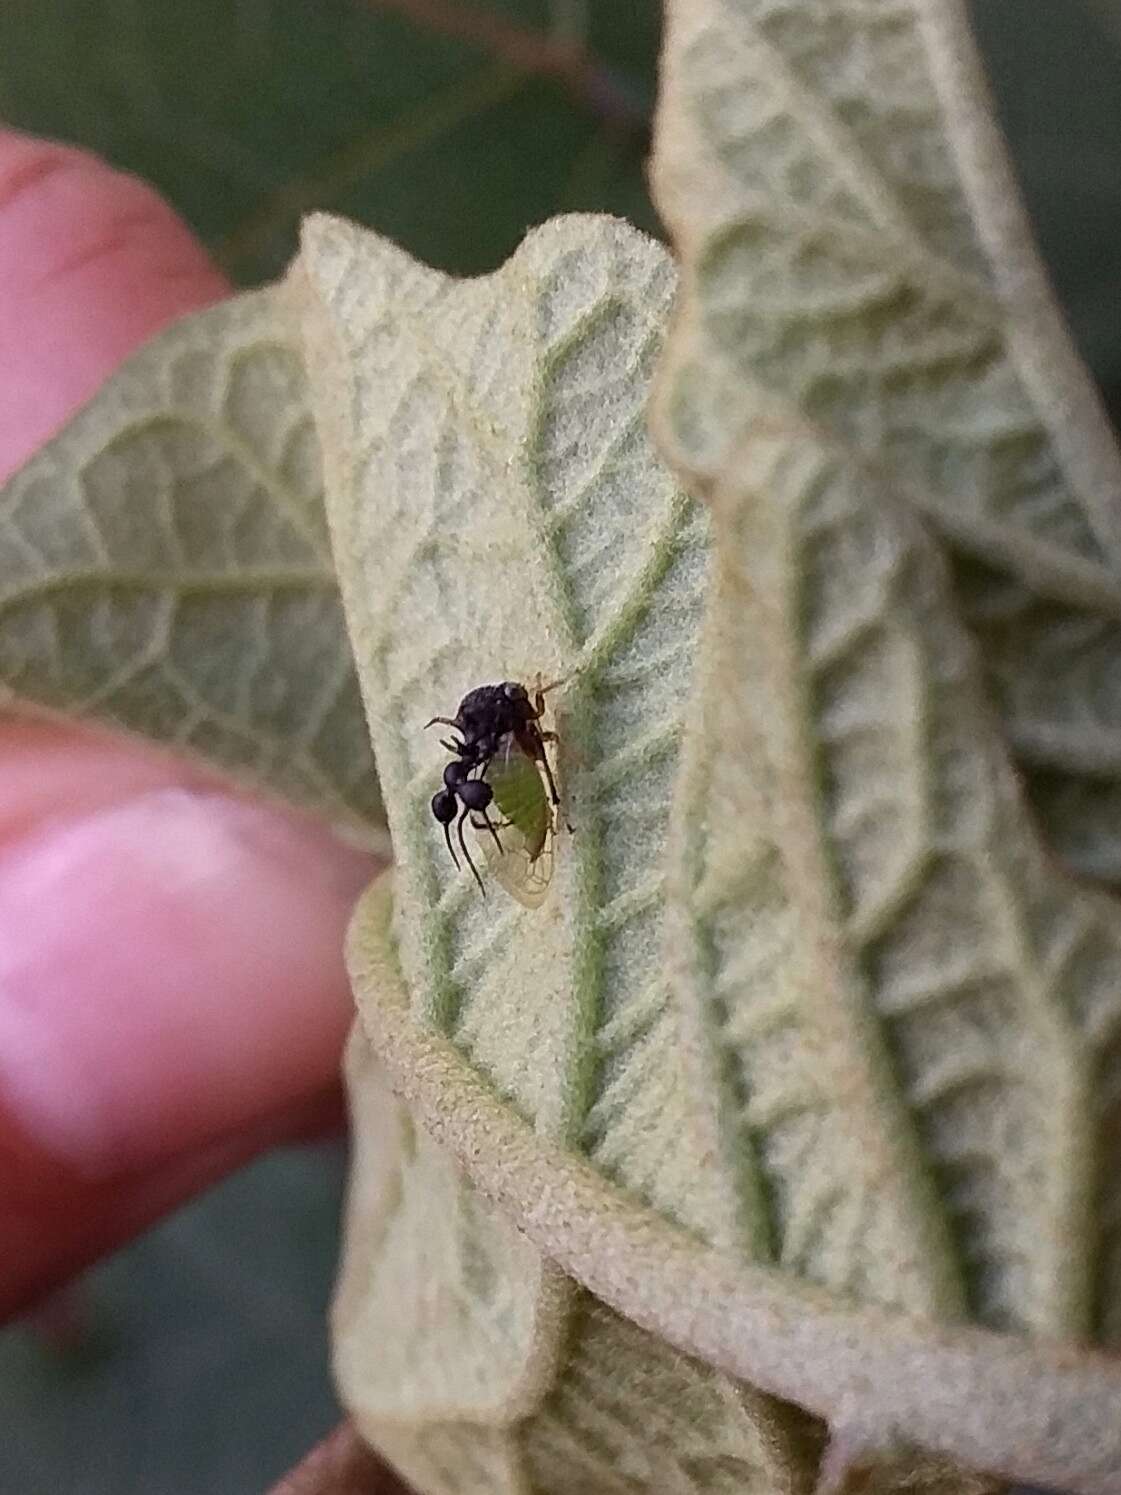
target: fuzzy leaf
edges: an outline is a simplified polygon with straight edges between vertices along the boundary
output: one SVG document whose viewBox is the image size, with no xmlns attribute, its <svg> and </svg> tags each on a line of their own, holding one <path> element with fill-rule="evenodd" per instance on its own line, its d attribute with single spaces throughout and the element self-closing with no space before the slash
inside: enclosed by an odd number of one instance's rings
<svg viewBox="0 0 1121 1495">
<path fill-rule="evenodd" d="M 958 597 L 973 629 L 981 641 L 987 675 L 1016 756 L 1026 769 L 1033 806 L 1041 818 L 1049 843 L 1079 872 L 1115 886 L 1121 885 L 1121 619 L 1105 609 L 1075 607 L 1032 591 L 1020 582 L 969 559 L 959 558 L 956 568 Z"/>
<path fill-rule="evenodd" d="M 1028 593 L 1028 605 L 992 620 L 983 595 L 971 611 L 1021 763 L 1040 774 L 1037 797 L 1060 846 L 1083 872 L 1121 867 L 1121 815 L 1088 838 L 1083 823 L 1062 824 L 1091 793 L 1121 798 L 1121 772 L 1113 755 L 1085 752 L 1084 739 L 1112 737 L 1112 708 L 1077 656 L 1088 632 L 1094 636 L 1098 679 L 1121 661 L 1121 461 L 1092 388 L 1066 337 L 1035 257 L 991 117 L 958 0 L 906 0 L 884 7 L 825 6 L 806 0 L 681 0 L 670 7 L 654 175 L 655 194 L 682 256 L 684 293 L 675 350 L 660 387 L 660 430 L 668 452 L 703 484 L 711 484 L 766 390 L 846 443 L 856 460 L 890 470 L 894 483 L 962 553 L 996 567 Z"/>
<path fill-rule="evenodd" d="M 1114 1495 L 1121 1486 L 1121 1370 L 1115 1357 L 967 1326 L 946 1326 L 823 1291 L 791 1275 L 739 1261 L 646 1207 L 568 1146 L 548 1141 L 472 1067 L 455 1045 L 413 1015 L 391 935 L 388 889 L 382 881 L 357 906 L 348 935 L 348 964 L 361 999 L 361 1027 L 411 1113 L 523 1236 L 625 1319 L 707 1366 L 805 1404 L 828 1422 L 832 1432 L 817 1489 L 978 1491 L 978 1476 L 962 1473 L 962 1464 L 1092 1495 Z M 421 1489 L 449 1492 L 597 1489 L 751 1491 L 762 1472 L 768 1489 L 811 1489 L 796 1454 L 813 1457 L 821 1442 L 812 1427 L 764 1399 L 754 1420 L 760 1443 L 749 1462 L 720 1457 L 735 1423 L 706 1445 L 716 1458 L 691 1459 L 685 1469 L 661 1462 L 652 1479 L 623 1484 L 638 1440 L 627 1445 L 626 1425 L 680 1438 L 671 1409 L 649 1394 L 657 1385 L 629 1355 L 614 1362 L 614 1375 L 578 1377 L 574 1391 L 584 1416 L 569 1423 L 585 1439 L 580 1462 L 553 1462 L 543 1486 L 529 1484 L 526 1462 L 550 1405 L 507 1431 L 485 1427 L 473 1441 L 465 1425 L 437 1427 L 432 1445 L 407 1430 L 389 1429 L 391 1447 Z M 641 1398 L 637 1413 L 617 1394 L 629 1386 Z M 617 1449 L 627 1452 L 623 1472 L 602 1455 Z M 622 1429 L 610 1417 L 611 1401 L 626 1417 Z M 684 1402 L 690 1382 L 678 1380 L 675 1395 Z M 598 1464 L 595 1482 L 573 1479 Z M 570 1361 L 580 1365 L 579 1346 L 570 1339 Z"/>
<path fill-rule="evenodd" d="M 718 558 L 696 709 L 701 729 L 687 739 L 672 880 L 681 999 L 715 1054 L 711 1068 L 734 1077 L 719 1100 L 717 1135 L 734 1131 L 742 1170 L 757 1168 L 774 1203 L 778 1260 L 840 1291 L 924 1314 L 968 1311 L 984 1323 L 1071 1340 L 1117 1342 L 1119 1180 L 1105 1166 L 1118 1117 L 1117 1055 L 1121 1039 L 1121 933 L 1112 899 L 1077 888 L 1051 866 L 1030 825 L 936 548 L 904 505 L 809 427 L 774 422 L 742 443 L 728 487 L 717 487 Z M 749 744 L 743 761 L 722 751 L 728 741 Z"/>
<path fill-rule="evenodd" d="M 133 358 L 50 444 L 0 490 L 0 698 L 99 719 L 189 753 L 338 820 L 376 829 L 381 812 L 370 749 L 326 532 L 319 455 L 297 336 L 281 290 L 248 294 L 176 324 Z"/>
<path fill-rule="evenodd" d="M 679 492 L 651 451 L 642 420 L 646 390 L 674 283 L 665 252 L 621 223 L 575 218 L 546 225 L 493 277 L 460 284 L 422 267 L 377 237 L 331 219 L 311 221 L 302 262 L 317 413 L 324 431 L 332 534 L 396 851 L 394 935 L 418 1022 L 443 1034 L 540 1133 L 583 1151 L 605 1175 L 703 1233 L 715 1232 L 723 1203 L 697 1140 L 661 951 L 662 858 L 707 567 L 707 516 Z M 560 1313 L 552 1278 L 465 1202 L 436 1154 L 418 1146 L 393 1190 L 392 1219 L 360 1228 L 336 1322 L 337 1364 L 346 1401 L 375 1436 L 381 1419 L 430 1427 L 430 1458 L 449 1412 L 490 1429 L 540 1415 L 559 1390 L 541 1368 L 570 1366 L 575 1308 Z M 540 909 L 523 909 L 492 883 L 485 900 L 451 862 L 428 805 L 447 755 L 423 724 L 479 683 L 566 677 L 555 704 L 564 810 L 576 830 L 560 833 L 553 886 Z M 756 1433 L 750 1396 L 727 1451 L 747 1489 L 768 1485 L 743 1449 L 762 1440 L 780 1462 L 802 1463 L 794 1417 L 770 1406 Z M 380 1348 L 407 1322 L 416 1366 L 450 1357 L 440 1377 L 411 1376 L 412 1411 L 402 1409 L 400 1368 Z M 476 1446 L 488 1479 L 509 1488 L 507 1443 L 489 1431 Z M 462 1306 L 454 1339 L 425 1313 L 437 1264 L 440 1290 Z M 744 1399 L 719 1377 L 696 1390 L 718 1422 Z M 405 1232 L 419 1232 L 430 1271 L 409 1278 L 393 1264 L 408 1252 Z M 609 1459 L 594 1473 L 580 1465 L 588 1490 L 615 1488 Z M 377 996 L 377 974 L 355 977 L 361 1012 Z M 598 1319 L 586 1354 L 606 1364 Z M 375 1202 L 355 1208 L 375 1223 L 387 1207 Z M 505 1358 L 479 1371 L 500 1338 Z M 629 1345 L 621 1325 L 603 1332 Z"/>
<path fill-rule="evenodd" d="M 487 1208 L 444 1150 L 413 1123 L 406 1108 L 395 1099 L 357 1024 L 349 1040 L 345 1068 L 350 1105 L 353 1160 L 340 1278 L 332 1311 L 335 1374 L 348 1395 L 350 1412 L 371 1440 L 383 1444 L 386 1426 L 425 1426 L 434 1422 L 507 1423 L 534 1406 L 555 1373 L 555 1342 L 547 1327 L 566 1313 L 567 1281 L 502 1219 Z"/>
<path fill-rule="evenodd" d="M 808 1495 L 821 1442 L 819 1425 L 702 1363 L 689 1360 L 563 1277 L 513 1225 L 476 1192 L 445 1147 L 417 1128 L 403 1104 L 388 1095 L 383 1071 L 360 1024 L 350 1036 L 347 1073 L 357 1160 L 348 1209 L 343 1270 L 333 1312 L 335 1373 L 358 1427 L 426 1495 L 524 1495 L 525 1490 L 617 1492 L 622 1470 L 634 1492 L 752 1492 L 764 1495 Z M 349 963 L 357 994 L 374 1033 L 382 1035 L 384 1007 L 406 1000 L 390 930 L 392 897 L 385 876 L 362 899 L 350 938 Z M 537 1292 L 545 1309 L 533 1337 L 518 1320 Z M 505 1375 L 510 1364 L 525 1368 L 520 1383 Z M 524 1336 L 537 1355 L 518 1354 L 518 1340 Z M 547 1189 L 552 1170 L 543 1167 L 538 1182 Z M 494 1399 L 505 1378 L 507 1395 Z"/>
<path fill-rule="evenodd" d="M 664 1017 L 666 989 L 659 951 L 660 863 L 707 563 L 706 514 L 680 492 L 652 454 L 643 424 L 644 396 L 673 288 L 666 254 L 637 233 L 609 220 L 559 219 L 531 236 L 508 265 L 491 277 L 460 283 L 421 267 L 386 242 L 334 219 L 312 219 L 305 242 L 317 409 L 327 437 L 331 528 L 396 850 L 400 953 L 421 1016 L 450 1034 L 548 1133 L 599 1142 L 603 1107 L 626 1111 L 628 1058 Z M 424 724 L 434 714 L 452 715 L 462 694 L 482 682 L 538 675 L 568 682 L 555 696 L 565 810 L 576 834 L 561 832 L 554 885 L 542 910 L 523 910 L 495 887 L 481 899 L 465 870 L 457 875 L 427 806 L 448 755 Z M 644 1171 L 630 1158 L 628 1183 L 657 1189 L 665 1171 L 659 1140 L 652 1137 Z"/>
</svg>

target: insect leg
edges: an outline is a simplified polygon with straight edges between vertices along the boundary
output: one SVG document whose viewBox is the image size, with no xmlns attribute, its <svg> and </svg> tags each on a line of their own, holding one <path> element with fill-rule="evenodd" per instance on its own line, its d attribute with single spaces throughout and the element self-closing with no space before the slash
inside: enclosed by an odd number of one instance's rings
<svg viewBox="0 0 1121 1495">
<path fill-rule="evenodd" d="M 549 791 L 554 806 L 559 806 L 559 797 L 555 781 L 544 744 L 545 737 L 537 727 L 533 720 L 514 730 L 514 735 L 522 751 L 536 763 L 541 765 L 546 777 Z"/>
<path fill-rule="evenodd" d="M 481 820 L 472 819 L 472 824 L 475 829 L 485 828 L 489 830 L 500 854 L 505 851 L 498 835 L 498 828 L 490 819 L 487 810 L 483 809 Z"/>
<path fill-rule="evenodd" d="M 455 866 L 458 872 L 460 865 L 453 848 L 450 835 L 450 822 L 445 822 L 443 827 L 448 851 Z"/>
<path fill-rule="evenodd" d="M 544 696 L 567 683 L 572 677 L 572 672 L 570 674 L 555 680 L 546 685 L 541 684 L 541 678 L 539 674 L 536 678 L 534 696 L 534 706 L 537 719 L 544 714 Z"/>
<path fill-rule="evenodd" d="M 547 781 L 553 806 L 559 806 L 560 801 L 557 788 L 547 754 L 542 746 L 540 759 Z"/>
<path fill-rule="evenodd" d="M 485 890 L 480 876 L 472 860 L 464 838 L 463 825 L 470 812 L 465 804 L 457 822 L 457 832 L 460 846 L 464 856 L 481 893 L 485 897 Z"/>
<path fill-rule="evenodd" d="M 542 745 L 540 761 L 544 770 L 547 781 L 554 810 L 558 812 L 560 803 L 556 784 L 552 772 L 547 753 Z M 558 740 L 556 733 L 539 733 L 543 743 L 547 741 L 554 741 Z M 573 826 L 565 819 L 565 824 L 570 834 L 573 832 Z M 554 814 L 554 829 L 556 817 Z"/>
<path fill-rule="evenodd" d="M 452 727 L 458 730 L 462 730 L 458 722 L 454 719 L 447 718 L 440 716 L 435 716 L 426 723 L 424 730 L 435 724 L 444 724 Z"/>
<path fill-rule="evenodd" d="M 505 819 L 497 822 L 495 829 L 499 831 L 509 829 L 514 825 L 513 820 Z M 475 829 L 479 830 L 487 828 L 483 821 L 472 819 L 472 824 Z M 504 852 L 506 848 L 502 848 Z"/>
</svg>

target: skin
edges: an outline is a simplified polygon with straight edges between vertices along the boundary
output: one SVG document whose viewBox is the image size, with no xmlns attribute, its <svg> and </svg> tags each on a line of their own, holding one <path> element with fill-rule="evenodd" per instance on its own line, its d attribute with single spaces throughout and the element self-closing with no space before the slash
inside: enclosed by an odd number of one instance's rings
<svg viewBox="0 0 1121 1495">
<path fill-rule="evenodd" d="M 270 1144 L 316 1135 L 340 1122 L 337 1064 L 352 1008 L 339 950 L 350 906 L 376 868 L 306 819 L 250 800 L 163 755 L 92 731 L 0 717 L 0 1316 L 9 1316 Z M 181 222 L 149 187 L 76 150 L 0 131 L 0 476 L 16 468 L 89 396 L 124 357 L 168 321 L 226 296 L 229 287 Z"/>
</svg>

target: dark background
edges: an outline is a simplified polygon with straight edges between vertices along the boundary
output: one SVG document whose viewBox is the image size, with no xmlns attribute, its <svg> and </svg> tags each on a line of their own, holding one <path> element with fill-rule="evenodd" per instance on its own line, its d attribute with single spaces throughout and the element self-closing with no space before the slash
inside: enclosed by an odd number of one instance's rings
<svg viewBox="0 0 1121 1495">
<path fill-rule="evenodd" d="M 277 275 L 292 254 L 299 215 L 326 207 L 377 228 L 434 265 L 468 274 L 497 266 L 529 226 L 559 211 L 609 210 L 657 232 L 642 177 L 661 13 L 655 0 L 177 0 L 0 0 L 0 119 L 89 147 L 157 184 L 241 285 Z M 89 1275 L 50 1324 L 0 1333 L 0 1492 L 34 1495 L 251 1495 L 285 1471 L 338 1416 L 326 1373 L 324 1312 L 334 1266 L 343 1167 L 341 1148 L 320 1147 L 280 1153 L 245 1171 Z M 975 0 L 976 26 L 1039 240 L 1080 345 L 1117 417 L 1121 399 L 1121 0 Z M 556 38 L 576 40 L 566 63 Z"/>
</svg>

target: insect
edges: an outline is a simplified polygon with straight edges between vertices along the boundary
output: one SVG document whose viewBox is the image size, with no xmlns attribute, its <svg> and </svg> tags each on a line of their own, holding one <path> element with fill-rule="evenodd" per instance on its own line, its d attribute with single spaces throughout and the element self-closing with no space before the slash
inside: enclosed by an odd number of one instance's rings
<svg viewBox="0 0 1121 1495">
<path fill-rule="evenodd" d="M 497 881 L 526 906 L 535 907 L 544 899 L 552 872 L 552 847 L 559 796 L 545 744 L 556 740 L 556 733 L 540 728 L 545 694 L 562 682 L 536 687 L 532 701 L 526 686 L 514 680 L 476 688 L 462 698 L 455 718 L 434 717 L 425 725 L 446 724 L 460 736 L 441 740 L 441 745 L 454 755 L 443 771 L 443 786 L 431 800 L 432 815 L 442 825 L 448 850 L 457 869 L 460 865 L 450 838 L 454 820 L 460 849 L 484 897 L 484 885 L 464 839 L 464 825 L 469 819 Z"/>
</svg>

